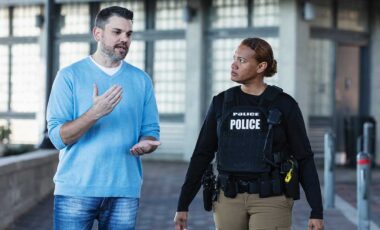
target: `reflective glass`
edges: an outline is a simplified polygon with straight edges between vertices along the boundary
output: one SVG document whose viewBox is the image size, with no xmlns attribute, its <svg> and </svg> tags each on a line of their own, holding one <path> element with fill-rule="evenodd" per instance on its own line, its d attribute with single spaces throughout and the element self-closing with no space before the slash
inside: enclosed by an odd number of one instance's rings
<svg viewBox="0 0 380 230">
<path fill-rule="evenodd" d="M 254 27 L 276 26 L 280 25 L 279 24 L 279 0 L 254 0 L 253 9 L 252 19 L 252 23 Z"/>
<path fill-rule="evenodd" d="M 125 59 L 125 61 L 143 70 L 145 70 L 145 42 L 143 41 L 132 41 L 129 51 Z"/>
<path fill-rule="evenodd" d="M 184 8 L 185 6 L 185 1 L 183 0 L 157 0 L 156 5 L 156 17 L 155 24 L 156 22 L 155 28 L 158 30 L 183 29 L 184 29 L 186 25 L 183 19 Z"/>
<path fill-rule="evenodd" d="M 79 60 L 84 58 L 89 55 L 89 44 L 84 42 L 65 42 L 60 44 L 59 61 L 59 68 L 61 68 L 69 65 Z"/>
<path fill-rule="evenodd" d="M 64 21 L 61 30 L 61 34 L 85 34 L 90 32 L 90 22 L 89 5 L 87 4 L 65 4 L 67 5 L 62 5 L 61 11 L 61 15 L 65 16 L 64 17 Z"/>
<path fill-rule="evenodd" d="M 186 43 L 182 40 L 167 40 L 163 41 L 156 41 L 155 46 L 154 81 L 155 91 L 160 114 L 183 114 L 185 109 L 185 75 L 186 67 L 185 69 L 186 57 Z"/>
<path fill-rule="evenodd" d="M 334 98 L 332 94 L 333 78 L 333 57 L 332 53 L 333 47 L 333 43 L 327 40 L 313 39 L 309 41 L 309 67 L 311 76 L 310 87 L 310 115 L 317 116 L 330 116 L 332 113 L 332 102 L 331 98 Z"/>
<path fill-rule="evenodd" d="M 36 119 L 30 120 L 11 119 L 10 121 L 12 133 L 11 138 L 11 143 L 18 144 L 36 144 L 41 136 L 42 132 L 43 123 L 42 123 L 44 111 L 45 87 L 45 78 L 43 72 L 43 68 L 40 57 L 40 48 L 38 44 L 18 44 L 12 46 L 11 51 L 12 58 L 11 95 L 11 109 L 15 112 L 31 112 L 36 114 Z"/>
<path fill-rule="evenodd" d="M 41 135 L 40 127 L 38 122 L 35 120 L 29 120 L 11 119 L 10 122 L 11 131 L 11 135 L 10 140 L 12 144 L 37 144 Z"/>
<path fill-rule="evenodd" d="M 236 49 L 242 40 L 243 39 L 218 39 L 212 41 L 211 56 L 208 60 L 208 65 L 211 66 L 208 76 L 212 76 L 211 81 L 211 91 L 209 96 L 210 98 L 215 95 L 237 84 L 231 81 L 230 78 L 231 65 L 233 61 L 233 56 Z"/>
<path fill-rule="evenodd" d="M 45 80 L 40 56 L 40 48 L 38 44 L 18 44 L 12 46 L 11 50 L 12 60 L 11 93 L 11 109 L 15 112 L 37 112 L 44 100 L 44 94 L 45 90 L 44 85 Z"/>
<path fill-rule="evenodd" d="M 0 37 L 4 37 L 9 36 L 9 12 L 8 8 L 0 8 Z"/>
<path fill-rule="evenodd" d="M 145 26 L 145 16 L 144 1 L 138 0 L 129 0 L 125 1 L 112 1 L 101 3 L 101 9 L 104 8 L 117 5 L 117 6 L 124 7 L 134 12 L 133 29 L 134 31 L 139 30 L 144 30 Z"/>
<path fill-rule="evenodd" d="M 8 46 L 0 45 L 0 111 L 4 111 L 3 112 L 8 110 L 8 94 L 9 70 L 9 61 L 8 55 L 9 51 Z"/>
<path fill-rule="evenodd" d="M 213 0 L 212 3 L 210 18 L 211 22 L 211 28 L 231 28 L 248 27 L 248 21 L 247 17 L 248 13 L 247 4 L 247 0 Z"/>
<path fill-rule="evenodd" d="M 13 17 L 13 35 L 16 36 L 35 36 L 40 35 L 41 29 L 36 26 L 36 16 L 44 13 L 40 6 L 18 6 L 14 8 Z"/>
</svg>

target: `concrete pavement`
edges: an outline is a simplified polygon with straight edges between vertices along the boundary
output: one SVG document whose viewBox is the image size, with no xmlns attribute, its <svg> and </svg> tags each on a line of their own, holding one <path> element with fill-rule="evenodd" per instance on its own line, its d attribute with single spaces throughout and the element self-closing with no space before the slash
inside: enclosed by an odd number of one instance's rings
<svg viewBox="0 0 380 230">
<path fill-rule="evenodd" d="M 179 192 L 184 179 L 188 163 L 170 162 L 144 161 L 144 182 L 136 230 L 152 230 L 150 229 L 165 230 L 174 229 L 173 220 L 174 215 Z M 337 195 L 334 209 L 325 210 L 325 229 L 332 230 L 352 230 L 356 229 L 356 170 L 340 167 L 336 169 L 336 189 Z M 9 228 L 9 230 L 52 229 L 52 214 L 53 200 L 52 195 L 41 202 L 35 207 L 20 218 Z M 203 211 L 202 200 L 199 193 L 190 207 L 190 211 L 189 230 L 207 230 L 215 229 L 213 224 L 212 213 Z M 380 170 L 378 169 L 372 172 L 371 194 L 372 224 L 371 230 L 379 229 L 380 223 L 380 193 Z M 295 202 L 293 213 L 293 230 L 307 229 L 307 225 L 310 209 L 302 193 L 302 197 L 300 201 Z M 323 185 L 323 169 L 319 171 L 319 176 Z"/>
</svg>

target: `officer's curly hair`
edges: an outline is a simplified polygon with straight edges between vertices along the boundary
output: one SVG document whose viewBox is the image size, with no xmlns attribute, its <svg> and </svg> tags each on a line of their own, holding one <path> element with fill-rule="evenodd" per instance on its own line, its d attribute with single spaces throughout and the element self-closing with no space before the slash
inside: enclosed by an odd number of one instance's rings
<svg viewBox="0 0 380 230">
<path fill-rule="evenodd" d="M 120 17 L 133 21 L 133 13 L 132 11 L 122 7 L 116 6 L 113 6 L 105 8 L 101 10 L 100 10 L 96 16 L 95 21 L 95 26 L 99 28 L 104 29 L 104 28 L 107 23 L 109 18 L 113 16 L 117 16 Z"/>
<path fill-rule="evenodd" d="M 262 62 L 267 62 L 267 67 L 264 73 L 264 76 L 269 77 L 273 76 L 277 71 L 277 62 L 274 58 L 272 49 L 269 43 L 262 39 L 255 37 L 253 38 L 247 38 L 242 41 L 241 44 L 251 48 L 251 49 L 255 51 L 255 53 L 254 57 L 259 63 Z"/>
</svg>

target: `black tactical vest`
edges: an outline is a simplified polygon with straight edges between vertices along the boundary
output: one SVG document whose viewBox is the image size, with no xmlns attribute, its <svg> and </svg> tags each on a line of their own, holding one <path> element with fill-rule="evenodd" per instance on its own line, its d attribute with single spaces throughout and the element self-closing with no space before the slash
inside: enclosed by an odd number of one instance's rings
<svg viewBox="0 0 380 230">
<path fill-rule="evenodd" d="M 229 89 L 225 92 L 221 119 L 218 125 L 219 140 L 218 141 L 217 164 L 218 169 L 226 172 L 261 173 L 271 171 L 271 167 L 268 163 L 264 161 L 264 146 L 267 139 L 268 129 L 267 118 L 271 102 L 275 99 L 278 94 L 282 92 L 282 89 L 272 86 L 268 86 L 261 99 L 258 106 L 243 106 L 235 105 L 234 95 L 237 89 L 236 87 Z M 272 140 L 265 149 L 271 150 Z"/>
</svg>

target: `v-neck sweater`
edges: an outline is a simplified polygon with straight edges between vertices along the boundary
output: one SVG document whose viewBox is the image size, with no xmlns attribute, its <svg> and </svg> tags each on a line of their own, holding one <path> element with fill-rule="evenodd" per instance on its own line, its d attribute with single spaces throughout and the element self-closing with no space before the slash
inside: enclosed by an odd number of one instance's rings
<svg viewBox="0 0 380 230">
<path fill-rule="evenodd" d="M 144 136 L 152 136 L 159 140 L 159 123 L 158 112 L 151 79 L 145 72 L 123 61 L 119 70 L 111 77 L 102 71 L 91 60 L 89 56 L 59 71 L 53 85 L 47 108 L 47 117 L 49 136 L 56 148 L 60 149 L 59 164 L 54 178 L 56 195 L 100 197 L 140 197 L 142 178 L 142 167 L 140 158 L 130 154 L 130 148 Z M 68 145 L 64 144 L 59 132 L 62 125 L 78 118 L 91 108 L 93 102 L 93 84 L 97 84 L 99 96 L 101 95 L 114 85 L 119 85 L 123 88 L 122 98 L 112 112 L 101 118 L 82 136 L 75 143 Z"/>
</svg>

